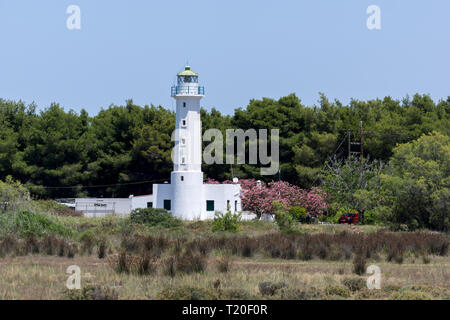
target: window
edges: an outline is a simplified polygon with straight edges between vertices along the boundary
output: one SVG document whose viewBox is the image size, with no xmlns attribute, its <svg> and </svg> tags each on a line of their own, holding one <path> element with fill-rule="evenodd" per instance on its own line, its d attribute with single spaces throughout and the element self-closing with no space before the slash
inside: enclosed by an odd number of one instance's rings
<svg viewBox="0 0 450 320">
<path fill-rule="evenodd" d="M 147 202 L 147 208 L 152 208 L 153 207 L 153 203 L 151 202 Z"/>
<path fill-rule="evenodd" d="M 184 176 L 181 176 L 181 181 L 184 181 Z"/>
<path fill-rule="evenodd" d="M 182 126 L 186 126 L 186 120 L 182 120 Z"/>
<path fill-rule="evenodd" d="M 186 139 L 184 138 L 183 137 L 181 141 L 183 146 L 184 145 L 186 144 Z"/>
<path fill-rule="evenodd" d="M 239 211 L 237 209 L 237 207 L 238 202 L 236 199 L 234 205 L 235 203 L 235 212 Z"/>
<path fill-rule="evenodd" d="M 230 210 L 231 210 L 230 204 L 230 200 L 227 200 L 227 204 L 226 209 L 227 207 L 227 211 Z"/>
<path fill-rule="evenodd" d="M 182 157 L 182 164 L 185 164 L 186 160 L 185 162 L 185 157 Z"/>
<path fill-rule="evenodd" d="M 171 209 L 171 200 L 164 200 L 164 209 L 168 210 L 169 212 Z"/>
<path fill-rule="evenodd" d="M 214 211 L 214 201 L 212 200 L 207 200 L 206 203 L 207 211 Z"/>
<path fill-rule="evenodd" d="M 183 107 L 186 107 L 186 102 L 183 102 Z"/>
</svg>

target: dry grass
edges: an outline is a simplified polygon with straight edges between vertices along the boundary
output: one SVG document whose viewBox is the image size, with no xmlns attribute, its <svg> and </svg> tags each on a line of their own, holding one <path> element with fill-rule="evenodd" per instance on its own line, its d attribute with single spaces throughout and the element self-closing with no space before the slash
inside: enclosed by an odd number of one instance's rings
<svg viewBox="0 0 450 320">
<path fill-rule="evenodd" d="M 280 299 L 280 295 L 268 296 L 260 296 L 259 286 L 262 282 L 287 283 L 288 287 L 282 292 L 288 297 L 295 297 L 302 292 L 307 292 L 313 289 L 320 293 L 319 299 L 335 299 L 340 297 L 332 294 L 341 292 L 345 278 L 354 277 L 351 262 L 339 261 L 333 262 L 318 260 L 307 261 L 254 258 L 235 258 L 227 274 L 218 272 L 215 260 L 211 257 L 203 273 L 180 273 L 172 277 L 164 275 L 162 259 L 158 264 L 156 272 L 146 275 L 140 275 L 136 273 L 118 273 L 103 259 L 92 256 L 78 256 L 73 259 L 35 255 L 22 257 L 9 257 L 0 260 L 0 299 L 61 299 L 68 298 L 63 294 L 68 275 L 66 271 L 68 266 L 76 264 L 82 269 L 82 287 L 91 285 L 113 289 L 118 293 L 119 299 L 155 299 L 165 288 L 192 287 L 214 290 L 220 285 L 220 290 L 244 292 L 251 297 L 262 299 Z M 400 265 L 383 261 L 375 263 L 382 269 L 382 290 L 361 289 L 350 293 L 350 299 L 389 299 L 393 293 L 415 290 L 437 299 L 450 299 L 450 259 L 446 257 L 438 257 L 432 256 L 430 264 L 424 264 L 420 261 L 406 261 Z M 402 296 L 398 293 L 395 297 Z"/>
</svg>

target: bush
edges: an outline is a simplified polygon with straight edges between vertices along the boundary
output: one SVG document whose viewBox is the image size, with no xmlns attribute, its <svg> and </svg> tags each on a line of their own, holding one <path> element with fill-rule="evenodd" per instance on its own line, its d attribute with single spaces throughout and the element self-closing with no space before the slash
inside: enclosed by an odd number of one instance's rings
<svg viewBox="0 0 450 320">
<path fill-rule="evenodd" d="M 281 232 L 285 233 L 289 233 L 293 231 L 294 220 L 292 216 L 288 213 L 286 205 L 278 201 L 274 201 L 273 205 L 275 216 L 275 220 Z"/>
<path fill-rule="evenodd" d="M 46 235 L 52 234 L 64 236 L 68 236 L 72 235 L 73 231 L 67 228 L 58 221 L 56 217 L 52 217 L 48 215 L 39 213 L 35 213 L 28 211 L 24 211 L 17 214 L 13 214 L 14 224 L 14 228 L 17 233 L 21 236 L 25 237 L 32 236 L 36 236 L 40 237 Z"/>
<path fill-rule="evenodd" d="M 206 258 L 200 254 L 193 252 L 189 250 L 181 255 L 176 257 L 176 269 L 181 272 L 189 274 L 190 273 L 198 273 L 203 272 L 206 268 Z"/>
<path fill-rule="evenodd" d="M 176 227 L 181 225 L 181 220 L 173 216 L 171 213 L 164 209 L 156 208 L 146 208 L 144 209 L 136 209 L 131 212 L 130 216 L 130 220 L 135 223 L 145 224 L 151 226 L 158 227 L 171 228 Z"/>
<path fill-rule="evenodd" d="M 308 217 L 306 209 L 302 207 L 298 206 L 292 206 L 289 210 L 289 215 L 294 219 L 299 222 L 306 222 Z"/>
<path fill-rule="evenodd" d="M 226 273 L 229 271 L 230 267 L 230 263 L 231 259 L 229 255 L 223 255 L 217 259 L 218 271 L 222 273 Z"/>
<path fill-rule="evenodd" d="M 240 213 L 236 214 L 232 214 L 231 211 L 228 210 L 225 214 L 218 212 L 215 213 L 215 216 L 212 229 L 214 231 L 220 231 L 237 232 L 238 230 L 239 223 L 241 220 L 241 215 Z"/>
<path fill-rule="evenodd" d="M 216 292 L 210 289 L 186 286 L 182 286 L 173 288 L 171 287 L 163 290 L 157 295 L 156 299 L 159 300 L 218 300 L 219 298 L 218 292 Z"/>
<path fill-rule="evenodd" d="M 338 286 L 330 285 L 325 288 L 325 293 L 329 296 L 337 296 L 344 297 L 346 298 L 350 296 L 350 292 L 349 289 L 343 286 Z"/>
<path fill-rule="evenodd" d="M 118 293 L 112 288 L 105 286 L 97 286 L 89 285 L 81 289 L 77 289 L 71 290 L 66 289 L 63 293 L 63 300 L 118 300 Z"/>
<path fill-rule="evenodd" d="M 353 277 L 351 278 L 346 278 L 342 280 L 342 284 L 346 287 L 351 291 L 353 292 L 358 291 L 362 289 L 366 286 L 366 282 L 365 279 L 357 277 Z"/>
<path fill-rule="evenodd" d="M 353 262 L 353 272 L 358 275 L 361 275 L 365 273 L 366 269 L 366 258 L 363 256 L 359 254 L 355 256 Z"/>
<path fill-rule="evenodd" d="M 11 176 L 7 176 L 4 182 L 0 180 L 0 212 L 14 211 L 19 210 L 23 210 L 31 207 L 30 194 L 28 190 L 18 181 L 14 181 Z"/>
<path fill-rule="evenodd" d="M 272 296 L 276 294 L 278 290 L 279 290 L 288 286 L 287 285 L 285 282 L 272 283 L 274 282 L 263 282 L 259 284 L 259 290 L 262 296 Z"/>
</svg>

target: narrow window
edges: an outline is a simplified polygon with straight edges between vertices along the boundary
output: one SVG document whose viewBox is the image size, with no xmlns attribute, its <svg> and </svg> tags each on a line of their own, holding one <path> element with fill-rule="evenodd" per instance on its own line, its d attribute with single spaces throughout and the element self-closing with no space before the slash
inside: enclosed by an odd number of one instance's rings
<svg viewBox="0 0 450 320">
<path fill-rule="evenodd" d="M 237 212 L 237 206 L 238 202 L 236 199 L 234 205 L 235 203 L 235 212 Z"/>
<path fill-rule="evenodd" d="M 168 210 L 169 212 L 171 209 L 171 200 L 164 200 L 164 209 Z"/>
<path fill-rule="evenodd" d="M 183 102 L 183 107 L 186 107 L 186 102 Z"/>
<path fill-rule="evenodd" d="M 186 142 L 185 138 L 182 138 L 182 145 L 185 145 L 186 143 Z"/>
<path fill-rule="evenodd" d="M 184 176 L 181 176 L 181 181 L 184 181 Z"/>
<path fill-rule="evenodd" d="M 207 211 L 214 211 L 214 201 L 212 200 L 207 200 L 206 203 Z"/>
<path fill-rule="evenodd" d="M 186 120 L 182 120 L 182 125 L 185 126 L 186 126 Z"/>
<path fill-rule="evenodd" d="M 182 164 L 185 164 L 185 157 L 182 157 Z"/>
<path fill-rule="evenodd" d="M 230 200 L 227 200 L 227 204 L 226 209 L 227 207 L 227 211 L 230 210 L 231 210 L 230 204 Z"/>
<path fill-rule="evenodd" d="M 153 203 L 151 202 L 147 202 L 147 208 L 152 208 L 153 207 Z"/>
</svg>

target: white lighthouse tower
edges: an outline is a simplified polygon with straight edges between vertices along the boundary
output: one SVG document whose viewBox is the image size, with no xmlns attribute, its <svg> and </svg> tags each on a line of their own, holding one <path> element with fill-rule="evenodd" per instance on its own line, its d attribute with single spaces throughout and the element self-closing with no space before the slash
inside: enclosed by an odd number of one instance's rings
<svg viewBox="0 0 450 320">
<path fill-rule="evenodd" d="M 204 95 L 204 87 L 198 85 L 198 74 L 192 71 L 190 67 L 186 66 L 184 71 L 177 74 L 177 83 L 171 89 L 171 95 L 176 101 L 176 121 L 174 138 L 175 142 L 173 153 L 174 169 L 171 174 L 171 184 L 153 184 L 153 198 L 152 207 L 166 209 L 176 216 L 185 220 L 206 219 L 213 219 L 216 211 L 226 212 L 228 210 L 235 212 L 241 211 L 240 185 L 236 183 L 228 184 L 203 184 L 203 173 L 201 169 L 202 159 L 202 131 L 200 115 L 200 102 Z"/>
<path fill-rule="evenodd" d="M 175 143 L 173 156 L 174 164 L 174 170 L 171 174 L 171 181 L 173 189 L 173 213 L 185 219 L 191 219 L 200 218 L 199 214 L 204 203 L 202 195 L 203 179 L 203 172 L 201 171 L 202 151 L 200 108 L 200 101 L 203 97 L 204 93 L 204 88 L 198 85 L 198 74 L 192 71 L 189 66 L 186 66 L 184 71 L 177 74 L 177 85 L 172 87 L 171 95 L 176 101 Z"/>
</svg>

